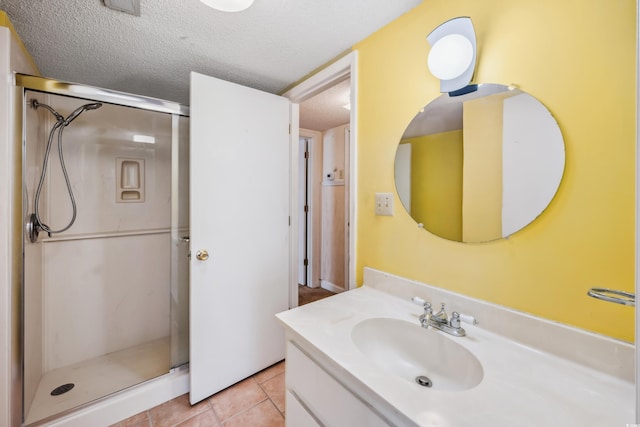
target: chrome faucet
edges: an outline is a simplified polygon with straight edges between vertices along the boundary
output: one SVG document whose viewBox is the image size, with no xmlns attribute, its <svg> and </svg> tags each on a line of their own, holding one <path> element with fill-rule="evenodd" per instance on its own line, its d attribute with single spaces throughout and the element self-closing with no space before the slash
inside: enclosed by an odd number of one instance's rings
<svg viewBox="0 0 640 427">
<path fill-rule="evenodd" d="M 431 327 L 442 331 L 454 336 L 461 337 L 465 336 L 466 332 L 461 326 L 461 322 L 464 321 L 473 325 L 478 324 L 477 320 L 473 317 L 468 315 L 461 315 L 457 312 L 453 311 L 450 319 L 445 310 L 445 303 L 442 303 L 439 311 L 434 314 L 431 303 L 419 297 L 414 297 L 410 300 L 416 304 L 423 306 L 424 310 L 423 314 L 419 316 L 419 320 L 422 327 L 427 328 Z"/>
<path fill-rule="evenodd" d="M 445 324 L 449 321 L 448 316 L 445 310 L 445 303 L 441 303 L 441 308 L 437 313 L 430 317 L 437 322 L 443 324 Z"/>
</svg>

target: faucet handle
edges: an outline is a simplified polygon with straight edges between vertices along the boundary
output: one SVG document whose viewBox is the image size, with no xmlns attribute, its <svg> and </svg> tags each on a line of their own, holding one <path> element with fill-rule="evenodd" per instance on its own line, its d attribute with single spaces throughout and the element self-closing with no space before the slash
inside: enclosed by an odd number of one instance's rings
<svg viewBox="0 0 640 427">
<path fill-rule="evenodd" d="M 430 302 L 416 296 L 415 296 L 411 298 L 411 301 L 415 304 L 423 306 L 425 312 L 431 313 L 432 311 L 432 306 Z"/>
<path fill-rule="evenodd" d="M 479 323 L 475 317 L 470 315 L 464 314 L 459 314 L 460 321 L 461 321 L 468 324 L 475 325 L 479 324 Z"/>
<path fill-rule="evenodd" d="M 428 316 L 430 317 L 433 312 L 432 310 L 432 306 L 430 302 L 416 296 L 415 296 L 411 298 L 411 301 L 415 304 L 423 306 L 424 310 L 424 312 L 423 316 L 429 315 Z"/>
<path fill-rule="evenodd" d="M 419 297 L 415 296 L 411 298 L 411 300 L 412 302 L 418 305 L 424 306 L 429 302 Z"/>
</svg>

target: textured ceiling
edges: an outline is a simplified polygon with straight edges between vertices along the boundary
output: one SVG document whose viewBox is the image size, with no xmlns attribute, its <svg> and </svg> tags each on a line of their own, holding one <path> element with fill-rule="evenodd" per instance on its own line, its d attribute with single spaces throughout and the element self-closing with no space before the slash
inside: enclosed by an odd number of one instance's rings
<svg viewBox="0 0 640 427">
<path fill-rule="evenodd" d="M 43 75 L 52 78 L 160 98 L 189 104 L 189 71 L 195 71 L 272 93 L 278 93 L 310 72 L 328 62 L 367 36 L 417 5 L 422 0 L 256 0 L 252 7 L 241 13 L 226 13 L 213 10 L 197 0 L 142 0 L 140 17 L 105 8 L 101 0 L 0 0 L 0 10 L 6 11 Z"/>
<path fill-rule="evenodd" d="M 350 86 L 351 80 L 348 79 L 324 91 L 300 104 L 300 127 L 306 129 L 318 131 L 324 131 L 350 122 L 350 110 L 344 107 L 350 103 Z"/>
</svg>

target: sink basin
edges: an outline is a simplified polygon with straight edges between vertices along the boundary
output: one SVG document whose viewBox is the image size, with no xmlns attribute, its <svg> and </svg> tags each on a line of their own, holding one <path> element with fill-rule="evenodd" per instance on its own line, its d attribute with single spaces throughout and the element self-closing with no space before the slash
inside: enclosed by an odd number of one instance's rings
<svg viewBox="0 0 640 427">
<path fill-rule="evenodd" d="M 465 338 L 448 337 L 439 332 L 401 320 L 389 318 L 371 318 L 356 324 L 352 330 L 351 337 L 357 348 L 380 370 L 409 381 L 417 388 L 428 390 L 449 391 L 459 391 L 472 388 L 479 384 L 483 377 L 483 369 L 477 358 L 467 349 L 454 341 Z"/>
</svg>

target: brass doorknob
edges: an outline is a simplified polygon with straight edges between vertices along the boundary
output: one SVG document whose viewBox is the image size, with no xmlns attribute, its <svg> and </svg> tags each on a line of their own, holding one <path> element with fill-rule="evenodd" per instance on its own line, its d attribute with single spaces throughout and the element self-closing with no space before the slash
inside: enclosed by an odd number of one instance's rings
<svg viewBox="0 0 640 427">
<path fill-rule="evenodd" d="M 196 254 L 196 258 L 201 261 L 206 261 L 209 257 L 207 250 L 198 250 Z"/>
</svg>

